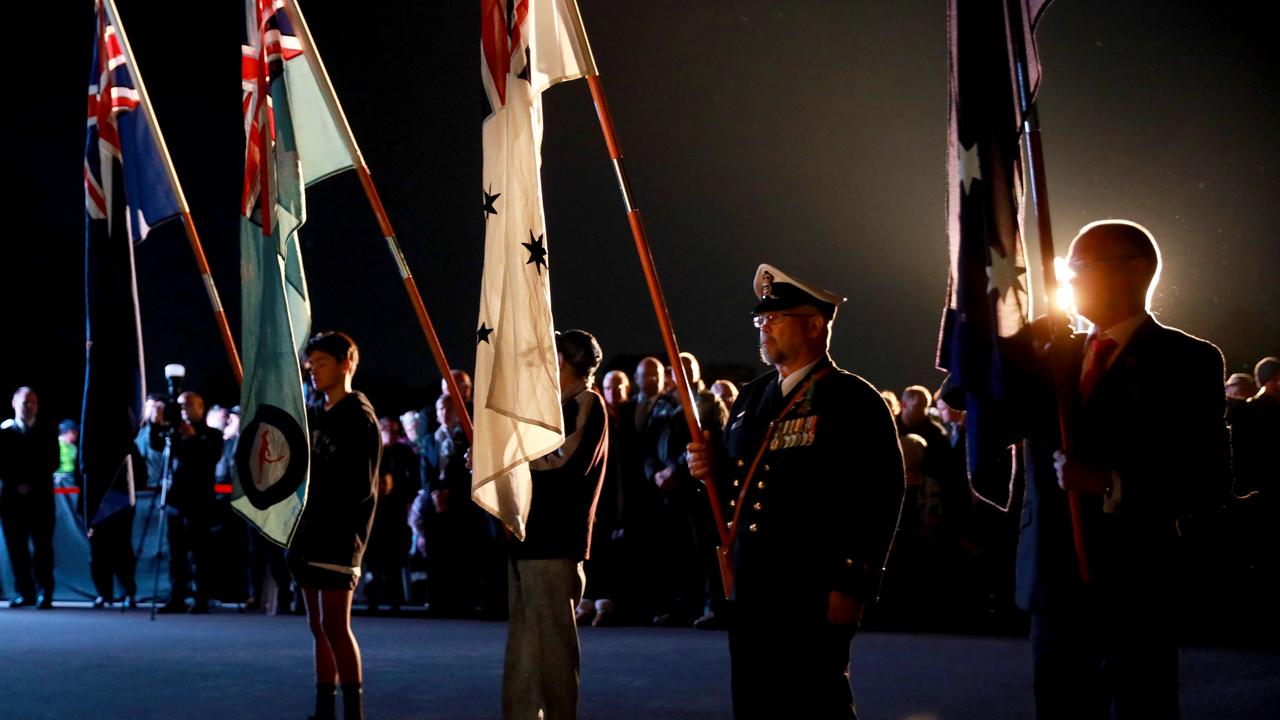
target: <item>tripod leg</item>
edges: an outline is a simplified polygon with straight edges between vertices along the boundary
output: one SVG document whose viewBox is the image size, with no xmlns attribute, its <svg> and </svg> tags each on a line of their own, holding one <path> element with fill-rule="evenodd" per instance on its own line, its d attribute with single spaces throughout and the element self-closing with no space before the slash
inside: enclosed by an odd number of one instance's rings
<svg viewBox="0 0 1280 720">
<path fill-rule="evenodd" d="M 157 548 L 154 558 L 153 589 L 153 593 L 150 611 L 150 618 L 153 622 L 156 618 L 158 598 L 159 574 L 161 567 L 161 560 L 164 554 L 163 545 L 165 538 L 165 534 L 167 519 L 167 513 L 161 509 L 158 531 L 158 541 Z"/>
<path fill-rule="evenodd" d="M 142 557 L 143 551 L 145 547 L 145 543 L 151 527 L 152 519 L 157 507 L 157 498 L 154 493 L 144 521 L 143 529 L 135 553 L 135 557 Z"/>
<path fill-rule="evenodd" d="M 150 620 L 155 621 L 157 610 L 159 574 L 164 545 L 167 541 L 166 530 L 168 493 L 172 479 L 172 438 L 170 433 L 165 433 L 165 446 L 162 457 L 162 471 L 160 481 L 158 485 L 160 512 L 158 527 L 157 549 L 154 558 L 153 591 L 150 613 Z M 157 498 L 153 495 L 152 503 L 154 509 Z M 139 548 L 139 557 L 142 552 Z"/>
</svg>

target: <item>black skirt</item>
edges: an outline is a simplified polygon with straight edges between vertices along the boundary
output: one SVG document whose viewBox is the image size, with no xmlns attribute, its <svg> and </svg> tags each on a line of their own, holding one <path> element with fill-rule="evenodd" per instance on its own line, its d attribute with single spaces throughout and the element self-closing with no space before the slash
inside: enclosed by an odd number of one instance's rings
<svg viewBox="0 0 1280 720">
<path fill-rule="evenodd" d="M 302 587 L 323 590 L 334 590 L 355 591 L 359 579 L 358 575 L 315 566 L 307 562 L 302 553 L 290 550 L 287 555 L 287 564 L 295 582 Z"/>
</svg>

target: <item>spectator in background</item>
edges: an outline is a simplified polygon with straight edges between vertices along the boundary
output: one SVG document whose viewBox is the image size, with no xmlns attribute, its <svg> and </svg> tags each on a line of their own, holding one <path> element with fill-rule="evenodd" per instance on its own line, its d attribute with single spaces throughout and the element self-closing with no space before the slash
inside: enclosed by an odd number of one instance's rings
<svg viewBox="0 0 1280 720">
<path fill-rule="evenodd" d="M 53 537 L 55 518 L 53 474 L 59 463 L 58 443 L 54 432 L 37 423 L 39 405 L 37 393 L 29 387 L 20 387 L 11 398 L 14 417 L 0 424 L 0 517 L 18 594 L 10 600 L 10 607 L 37 606 L 41 609 L 52 609 L 54 588 L 53 555 Z"/>
<path fill-rule="evenodd" d="M 711 384 L 711 392 L 718 397 L 726 408 L 732 407 L 739 393 L 738 389 L 734 383 L 725 379 L 720 379 Z"/>
<path fill-rule="evenodd" d="M 205 416 L 205 422 L 208 427 L 221 433 L 225 432 L 228 414 L 228 409 L 218 404 L 213 404 L 208 409 Z"/>
<path fill-rule="evenodd" d="M 437 427 L 428 446 L 428 474 L 424 492 L 416 502 L 421 543 L 418 549 L 426 554 L 428 580 L 428 601 L 432 614 L 446 616 L 471 616 L 485 605 L 493 585 L 491 574 L 496 559 L 488 515 L 471 500 L 471 478 L 466 466 L 465 454 L 470 444 L 462 428 L 457 404 L 452 396 L 445 394 L 436 400 Z"/>
<path fill-rule="evenodd" d="M 602 392 L 608 416 L 610 461 L 606 467 L 599 500 L 597 504 L 589 558 L 585 563 L 587 582 L 575 615 L 578 624 L 609 625 L 617 619 L 617 608 L 615 602 L 619 597 L 627 570 L 623 547 L 624 533 L 621 524 L 624 495 L 622 491 L 624 468 L 620 460 L 624 456 L 618 444 L 623 436 L 624 413 L 628 406 L 630 381 L 625 373 L 615 370 L 605 374 L 602 383 Z"/>
<path fill-rule="evenodd" d="M 611 414 L 616 414 L 620 406 L 626 403 L 630 397 L 631 383 L 626 374 L 621 371 L 615 370 L 607 373 L 602 380 L 601 391 L 608 410 Z"/>
<path fill-rule="evenodd" d="M 914 434 L 918 435 L 926 442 L 926 453 L 922 470 L 927 474 L 936 476 L 940 467 L 946 462 L 946 432 L 938 421 L 931 416 L 929 412 L 933 404 L 931 392 L 925 386 L 913 385 L 904 389 L 901 398 L 901 411 L 898 417 L 898 425 L 899 435 Z"/>
<path fill-rule="evenodd" d="M 461 369 L 453 368 L 450 372 L 452 378 L 459 391 L 462 403 L 470 415 L 473 405 L 473 382 L 469 373 Z M 442 378 L 441 387 L 441 394 L 449 394 L 447 385 Z"/>
<path fill-rule="evenodd" d="M 79 429 L 78 425 L 74 420 L 64 419 L 58 426 L 59 463 L 55 473 L 55 484 L 60 487 L 70 487 L 76 485 L 76 477 L 78 473 L 78 451 Z"/>
<path fill-rule="evenodd" d="M 688 425 L 680 405 L 675 405 L 663 417 L 644 469 L 660 492 L 657 554 L 664 567 L 657 577 L 661 593 L 654 625 L 692 624 L 696 627 L 710 629 L 722 626 L 717 616 L 723 596 L 715 552 L 719 539 L 702 484 L 688 473 L 686 447 L 691 440 Z M 691 353 L 683 351 L 680 355 L 702 429 L 709 434 L 713 443 L 719 441 L 728 418 L 728 408 L 703 384 L 699 363 Z M 678 392 L 673 379 L 671 386 L 673 396 Z"/>
<path fill-rule="evenodd" d="M 1227 401 L 1227 411 L 1226 416 L 1229 424 L 1233 421 L 1236 411 L 1259 392 L 1259 386 L 1254 375 L 1247 373 L 1234 373 L 1227 380 L 1225 384 L 1225 390 Z"/>
<path fill-rule="evenodd" d="M 894 418 L 897 419 L 901 413 L 901 405 L 896 395 L 893 391 L 885 389 L 879 393 L 884 400 Z"/>
<path fill-rule="evenodd" d="M 1235 479 L 1235 493 L 1242 496 L 1257 492 L 1273 523 L 1275 519 L 1274 511 L 1280 506 L 1275 495 L 1280 492 L 1280 447 L 1276 444 L 1280 435 L 1280 358 L 1268 357 L 1258 362 L 1255 368 L 1256 384 L 1261 388 L 1238 409 L 1232 423 Z"/>
<path fill-rule="evenodd" d="M 168 423 L 166 417 L 165 395 L 151 392 L 144 403 L 142 424 L 134 441 L 145 466 L 145 487 L 159 488 L 161 481 L 169 477 L 167 464 L 169 456 L 166 452 Z"/>
<path fill-rule="evenodd" d="M 378 507 L 365 558 L 366 583 L 364 591 L 366 601 L 372 611 L 385 604 L 395 612 L 405 600 L 403 573 L 412 540 L 412 533 L 408 523 L 409 508 L 420 488 L 418 456 L 410 446 L 398 420 L 385 416 L 378 421 L 383 448 L 379 469 Z"/>
</svg>

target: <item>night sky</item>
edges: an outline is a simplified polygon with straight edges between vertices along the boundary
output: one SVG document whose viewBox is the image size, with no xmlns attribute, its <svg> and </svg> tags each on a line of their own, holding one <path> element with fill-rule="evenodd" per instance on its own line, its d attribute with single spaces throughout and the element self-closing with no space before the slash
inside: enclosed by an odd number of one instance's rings
<svg viewBox="0 0 1280 720">
<path fill-rule="evenodd" d="M 717 371 L 757 372 L 750 283 L 756 266 L 765 261 L 849 297 L 835 324 L 832 356 L 881 388 L 941 382 L 933 362 L 947 271 L 945 224 L 946 26 L 944 0 L 879 2 L 579 0 L 681 345 Z M 1038 38 L 1044 74 L 1039 99 L 1054 233 L 1060 255 L 1079 226 L 1097 218 L 1125 216 L 1152 229 L 1166 263 L 1153 306 L 1160 320 L 1218 343 L 1232 373 L 1280 350 L 1280 82 L 1269 19 L 1215 3 L 1058 0 L 1044 15 Z M 478 10 L 475 2 L 354 3 L 305 1 L 301 4 L 452 364 L 471 367 L 483 247 Z M 78 415 L 83 371 L 83 159 L 85 97 L 92 38 L 92 2 L 60 0 L 19 32 L 25 79 L 10 96 L 17 173 L 5 196 L 12 229 L 0 247 L 5 293 L 0 324 L 8 333 L 0 359 L 0 394 L 30 383 L 42 394 L 45 419 Z M 237 336 L 239 332 L 238 215 L 244 159 L 238 72 L 242 2 L 202 3 L 199 16 L 178 3 L 118 0 L 119 9 Z M 544 187 L 555 324 L 594 331 L 610 361 L 631 367 L 635 356 L 663 351 L 586 83 L 554 86 L 545 96 Z M 362 345 L 358 382 L 384 413 L 427 404 L 439 377 L 354 172 L 311 188 L 308 223 L 300 230 L 316 329 L 346 329 Z M 149 384 L 161 388 L 164 363 L 185 363 L 190 386 L 225 404 L 238 398 L 182 227 L 176 221 L 155 230 L 136 253 Z"/>
</svg>

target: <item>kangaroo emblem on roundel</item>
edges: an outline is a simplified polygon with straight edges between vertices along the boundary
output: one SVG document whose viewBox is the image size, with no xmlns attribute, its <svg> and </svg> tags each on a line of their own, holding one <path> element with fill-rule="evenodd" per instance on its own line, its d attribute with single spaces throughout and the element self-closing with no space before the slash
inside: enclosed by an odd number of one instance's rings
<svg viewBox="0 0 1280 720">
<path fill-rule="evenodd" d="M 270 431 L 263 428 L 261 436 L 260 447 L 258 455 L 258 471 L 255 475 L 257 484 L 261 487 L 263 484 L 263 474 L 266 465 L 282 461 L 288 459 L 288 452 L 275 457 L 271 457 L 270 436 Z"/>
</svg>

